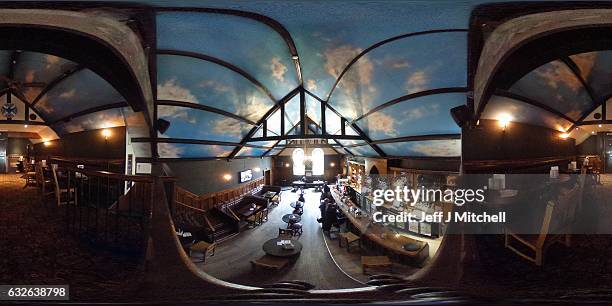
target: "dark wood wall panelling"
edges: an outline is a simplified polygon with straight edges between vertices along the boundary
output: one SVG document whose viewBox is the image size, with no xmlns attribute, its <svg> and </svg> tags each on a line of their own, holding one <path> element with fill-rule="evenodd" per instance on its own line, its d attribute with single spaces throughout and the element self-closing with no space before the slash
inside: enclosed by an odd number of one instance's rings
<svg viewBox="0 0 612 306">
<path fill-rule="evenodd" d="M 177 185 L 190 192 L 199 195 L 218 191 L 231 188 L 239 185 L 239 172 L 250 169 L 260 168 L 261 172 L 253 171 L 253 180 L 264 176 L 264 171 L 272 169 L 271 158 L 265 157 L 263 158 L 248 158 L 234 159 L 229 161 L 224 159 L 217 160 L 195 161 L 182 161 L 164 162 L 169 166 L 173 173 L 177 178 Z M 228 182 L 222 178 L 226 174 L 230 174 L 232 177 Z"/>
<path fill-rule="evenodd" d="M 394 167 L 408 169 L 425 170 L 458 172 L 460 168 L 460 164 L 461 162 L 460 158 L 404 158 L 400 159 L 393 159 L 389 160 L 388 167 Z"/>
<path fill-rule="evenodd" d="M 49 141 L 50 145 L 46 146 L 42 143 L 34 144 L 34 155 L 38 159 L 47 159 L 51 156 L 72 159 L 87 159 L 110 160 L 125 159 L 125 141 L 126 135 L 125 127 L 109 128 L 112 134 L 106 142 L 100 130 L 93 130 L 68 134 L 57 140 Z"/>
<path fill-rule="evenodd" d="M 560 132 L 542 127 L 519 123 L 511 122 L 505 130 L 501 128 L 496 120 L 480 120 L 480 124 L 473 129 L 464 128 L 462 136 L 462 155 L 465 171 L 469 172 L 480 165 L 487 165 L 488 169 L 503 170 L 514 170 L 513 162 L 517 164 L 516 169 L 520 168 L 525 169 L 532 168 L 538 171 L 546 171 L 553 163 L 565 167 L 567 162 L 578 154 L 574 139 L 561 139 Z M 496 163 L 501 166 L 494 167 Z"/>
</svg>

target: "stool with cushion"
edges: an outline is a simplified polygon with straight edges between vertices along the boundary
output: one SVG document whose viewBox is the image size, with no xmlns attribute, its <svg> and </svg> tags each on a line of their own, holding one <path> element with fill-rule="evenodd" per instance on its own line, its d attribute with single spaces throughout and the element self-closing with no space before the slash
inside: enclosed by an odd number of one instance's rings
<svg viewBox="0 0 612 306">
<path fill-rule="evenodd" d="M 290 227 L 290 228 L 293 232 L 293 235 L 296 236 L 301 236 L 303 232 L 302 225 L 301 223 L 292 223 Z"/>
<path fill-rule="evenodd" d="M 351 232 L 346 232 L 344 233 L 340 233 L 338 234 L 339 240 L 338 238 L 339 243 L 339 247 L 342 247 L 342 241 L 346 242 L 347 253 L 348 252 L 350 251 L 350 245 L 355 242 L 357 242 L 359 246 L 360 249 L 361 247 L 361 242 L 360 237 L 356 235 Z"/>
<path fill-rule="evenodd" d="M 388 268 L 390 272 L 392 268 L 392 263 L 389 258 L 390 257 L 384 256 L 361 256 L 361 259 L 362 271 L 365 275 L 366 269 L 370 269 L 375 268 L 373 269 Z"/>
<path fill-rule="evenodd" d="M 204 241 L 198 241 L 189 246 L 189 256 L 191 257 L 194 252 L 202 253 L 202 257 L 200 262 L 204 263 L 207 255 L 214 256 L 216 246 L 214 242 L 213 243 L 209 243 Z"/>
</svg>

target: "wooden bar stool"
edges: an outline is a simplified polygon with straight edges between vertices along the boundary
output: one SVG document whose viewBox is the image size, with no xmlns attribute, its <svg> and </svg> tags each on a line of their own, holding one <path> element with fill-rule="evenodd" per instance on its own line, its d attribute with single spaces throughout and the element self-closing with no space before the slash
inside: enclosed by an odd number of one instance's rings
<svg viewBox="0 0 612 306">
<path fill-rule="evenodd" d="M 361 241 L 360 237 L 356 235 L 351 232 L 346 232 L 342 233 L 339 233 L 338 236 L 339 247 L 342 247 L 342 242 L 345 241 L 346 243 L 347 252 L 350 252 L 350 245 L 355 242 L 357 242 L 359 246 L 360 250 L 361 248 Z"/>
</svg>

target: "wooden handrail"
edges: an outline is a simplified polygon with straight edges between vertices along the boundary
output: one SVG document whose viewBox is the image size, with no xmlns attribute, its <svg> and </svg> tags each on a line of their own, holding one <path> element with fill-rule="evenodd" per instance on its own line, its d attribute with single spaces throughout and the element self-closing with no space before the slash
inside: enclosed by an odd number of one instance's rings
<svg viewBox="0 0 612 306">
<path fill-rule="evenodd" d="M 63 166 L 60 168 L 72 171 L 77 172 L 90 176 L 95 176 L 109 178 L 119 180 L 138 182 L 149 183 L 154 183 L 154 177 L 149 175 L 129 175 L 104 171 L 100 171 L 81 169 L 75 167 L 67 166 Z M 171 181 L 177 178 L 171 177 L 161 177 L 163 181 Z"/>
<path fill-rule="evenodd" d="M 236 221 L 240 221 L 240 219 L 233 211 L 229 206 L 228 208 L 227 208 L 229 212 L 230 212 L 232 216 Z"/>
<path fill-rule="evenodd" d="M 206 215 L 206 210 L 205 210 L 195 207 L 189 205 L 181 202 L 177 200 L 175 200 L 175 203 L 179 205 L 198 212 L 202 213 L 203 216 L 206 223 L 210 230 L 214 233 L 215 231 L 214 226 L 213 228 L 212 224 Z"/>
</svg>

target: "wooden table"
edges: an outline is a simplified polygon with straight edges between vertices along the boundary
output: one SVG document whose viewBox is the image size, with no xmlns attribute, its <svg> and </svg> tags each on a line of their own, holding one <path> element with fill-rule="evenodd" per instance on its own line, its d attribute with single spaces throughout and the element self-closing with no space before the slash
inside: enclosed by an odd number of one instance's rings
<svg viewBox="0 0 612 306">
<path fill-rule="evenodd" d="M 237 209 L 236 213 L 246 218 L 250 217 L 251 216 L 257 212 L 258 208 L 258 206 L 254 204 L 250 204 L 242 207 L 238 210 Z"/>
<path fill-rule="evenodd" d="M 291 257 L 296 255 L 300 253 L 303 247 L 303 245 L 298 241 L 293 239 L 279 238 L 278 237 L 269 240 L 264 243 L 262 247 L 263 251 L 267 254 L 272 256 L 283 257 Z M 294 246 L 293 249 L 286 249 L 281 245 L 277 244 L 282 240 L 291 240 L 291 242 Z"/>
<path fill-rule="evenodd" d="M 293 202 L 289 205 L 293 208 L 301 208 L 305 205 L 302 202 L 298 201 L 294 202 Z"/>
<path fill-rule="evenodd" d="M 293 223 L 300 222 L 301 220 L 301 216 L 296 214 L 287 214 L 282 217 L 282 221 L 286 223 Z"/>
</svg>

